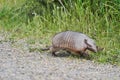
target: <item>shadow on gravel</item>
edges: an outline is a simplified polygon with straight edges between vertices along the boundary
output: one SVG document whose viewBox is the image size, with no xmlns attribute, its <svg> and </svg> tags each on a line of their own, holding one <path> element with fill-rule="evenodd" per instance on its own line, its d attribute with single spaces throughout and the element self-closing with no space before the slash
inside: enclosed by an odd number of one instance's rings
<svg viewBox="0 0 120 80">
<path fill-rule="evenodd" d="M 37 51 L 41 53 L 46 53 L 48 55 L 46 56 L 57 57 L 70 57 L 74 58 L 81 59 L 91 60 L 91 57 L 89 56 L 78 55 L 65 51 L 61 51 L 63 50 L 56 52 L 56 56 L 54 56 L 48 51 L 41 51 L 41 49 L 35 48 L 29 48 L 29 52 L 36 52 Z"/>
<path fill-rule="evenodd" d="M 69 53 L 63 52 L 55 54 L 58 55 L 54 57 L 68 57 L 72 54 Z"/>
<path fill-rule="evenodd" d="M 56 53 L 56 56 L 54 56 L 49 52 L 48 51 L 48 56 L 55 57 L 69 57 L 73 58 L 82 59 L 91 60 L 91 57 L 89 56 L 85 56 L 72 54 L 67 52 L 60 52 Z"/>
</svg>

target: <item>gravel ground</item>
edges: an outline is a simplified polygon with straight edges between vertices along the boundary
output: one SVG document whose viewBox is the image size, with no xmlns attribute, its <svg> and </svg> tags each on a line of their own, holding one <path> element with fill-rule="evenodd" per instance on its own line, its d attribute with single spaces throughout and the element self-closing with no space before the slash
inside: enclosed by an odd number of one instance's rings
<svg viewBox="0 0 120 80">
<path fill-rule="evenodd" d="M 75 58 L 65 57 L 54 57 L 50 55 L 46 52 L 44 53 L 36 52 L 38 51 L 33 52 L 29 52 L 28 46 L 24 41 L 20 41 L 16 42 L 16 45 L 22 45 L 22 48 L 18 48 L 12 47 L 12 46 L 11 42 L 7 41 L 9 42 L 1 42 L 0 45 L 0 80 L 120 80 L 120 67 L 111 65 L 109 64 L 98 64 L 93 62 L 89 60 Z"/>
</svg>

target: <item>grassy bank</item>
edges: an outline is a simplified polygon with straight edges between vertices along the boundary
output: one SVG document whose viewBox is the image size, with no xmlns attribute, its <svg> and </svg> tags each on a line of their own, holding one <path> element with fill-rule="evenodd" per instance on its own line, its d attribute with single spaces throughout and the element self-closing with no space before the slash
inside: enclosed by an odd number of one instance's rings
<svg viewBox="0 0 120 80">
<path fill-rule="evenodd" d="M 87 1 L 81 2 L 81 0 L 75 0 L 77 1 L 71 4 L 68 4 L 72 6 L 65 6 L 65 10 L 62 5 L 59 7 L 55 5 L 52 6 L 52 10 L 43 7 L 43 9 L 39 8 L 38 9 L 37 11 L 42 10 L 44 13 L 42 15 L 38 13 L 33 10 L 32 13 L 35 15 L 32 17 L 32 21 L 30 18 L 26 13 L 28 12 L 31 7 L 29 7 L 29 4 L 25 4 L 25 1 L 23 0 L 17 1 L 19 0 L 1 0 L 0 3 L 0 30 L 10 32 L 9 37 L 11 39 L 17 40 L 23 38 L 30 38 L 34 41 L 38 40 L 41 43 L 45 45 L 51 44 L 50 43 L 51 37 L 56 33 L 63 31 L 69 30 L 82 32 L 88 35 L 94 39 L 96 40 L 97 45 L 98 45 L 104 48 L 105 49 L 101 52 L 97 54 L 92 54 L 91 57 L 92 55 L 91 59 L 92 59 L 99 62 L 105 63 L 107 62 L 113 64 L 120 64 L 120 18 L 120 4 L 117 4 L 119 1 L 117 3 L 113 3 L 106 0 L 101 0 L 104 1 L 99 4 L 101 5 L 90 4 L 88 0 L 88 3 Z M 100 0 L 95 0 L 98 1 Z M 52 11 L 52 15 L 51 13 Z"/>
</svg>

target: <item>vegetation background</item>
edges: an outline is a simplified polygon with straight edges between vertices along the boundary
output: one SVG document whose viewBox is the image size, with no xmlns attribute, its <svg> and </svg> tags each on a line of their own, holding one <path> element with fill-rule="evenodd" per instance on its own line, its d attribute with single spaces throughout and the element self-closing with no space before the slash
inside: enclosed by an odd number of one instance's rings
<svg viewBox="0 0 120 80">
<path fill-rule="evenodd" d="M 29 39 L 29 43 L 34 44 L 37 40 L 41 44 L 46 45 L 50 44 L 51 40 L 51 37 L 56 33 L 63 31 L 69 30 L 82 32 L 86 34 L 95 40 L 97 44 L 98 45 L 104 48 L 104 50 L 103 51 L 96 54 L 91 54 L 91 59 L 98 62 L 116 64 L 120 64 L 120 0 L 0 0 L 0 31 L 8 32 L 9 34 L 9 39 L 12 40 L 16 40 L 25 38 Z"/>
</svg>

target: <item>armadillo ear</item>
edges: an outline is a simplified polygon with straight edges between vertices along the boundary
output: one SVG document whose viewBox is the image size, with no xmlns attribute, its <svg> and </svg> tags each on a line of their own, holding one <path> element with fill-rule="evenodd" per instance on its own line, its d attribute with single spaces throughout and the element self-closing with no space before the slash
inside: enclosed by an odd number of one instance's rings
<svg viewBox="0 0 120 80">
<path fill-rule="evenodd" d="M 87 42 L 87 39 L 84 39 L 85 44 L 89 47 L 93 47 Z"/>
</svg>

